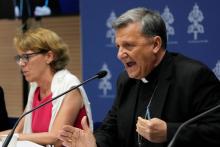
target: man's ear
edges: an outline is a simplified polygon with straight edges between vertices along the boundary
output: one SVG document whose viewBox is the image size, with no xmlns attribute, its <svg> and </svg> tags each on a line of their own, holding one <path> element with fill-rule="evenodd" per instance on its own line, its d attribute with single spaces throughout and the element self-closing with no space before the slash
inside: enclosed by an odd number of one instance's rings
<svg viewBox="0 0 220 147">
<path fill-rule="evenodd" d="M 154 36 L 153 41 L 154 39 L 153 48 L 153 53 L 155 53 L 155 54 L 161 49 L 162 45 L 162 41 L 160 36 Z"/>
</svg>

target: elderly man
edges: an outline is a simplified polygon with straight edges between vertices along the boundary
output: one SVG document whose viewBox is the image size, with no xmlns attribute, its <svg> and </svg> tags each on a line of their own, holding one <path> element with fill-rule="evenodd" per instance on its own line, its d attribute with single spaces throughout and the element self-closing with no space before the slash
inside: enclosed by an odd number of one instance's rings
<svg viewBox="0 0 220 147">
<path fill-rule="evenodd" d="M 94 137 L 86 122 L 85 117 L 82 122 L 83 126 L 83 130 L 77 129 L 70 126 L 64 127 L 60 134 L 59 138 L 64 141 L 63 144 L 69 147 L 134 147 L 165 147 L 170 141 L 178 128 L 182 123 L 199 114 L 219 104 L 220 96 L 220 83 L 212 71 L 200 62 L 188 58 L 180 54 L 168 52 L 166 49 L 167 38 L 166 37 L 166 28 L 164 22 L 158 13 L 144 8 L 135 8 L 128 11 L 123 14 L 113 22 L 113 27 L 116 31 L 115 42 L 118 49 L 117 57 L 123 63 L 125 70 L 120 75 L 117 82 L 117 93 L 115 101 L 111 109 L 107 115 L 99 129 L 96 131 Z M 176 141 L 176 147 L 195 146 L 220 146 L 219 135 L 220 137 L 220 111 L 215 111 L 209 115 L 183 128 Z"/>
</svg>

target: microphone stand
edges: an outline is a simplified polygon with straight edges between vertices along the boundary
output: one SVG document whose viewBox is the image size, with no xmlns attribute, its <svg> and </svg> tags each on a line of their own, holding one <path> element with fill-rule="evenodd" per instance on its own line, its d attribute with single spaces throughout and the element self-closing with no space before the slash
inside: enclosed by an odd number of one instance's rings
<svg viewBox="0 0 220 147">
<path fill-rule="evenodd" d="M 94 76 L 84 81 L 76 86 L 71 87 L 70 89 L 64 92 L 49 100 L 30 110 L 22 114 L 18 119 L 10 132 L 6 138 L 2 146 L 3 147 L 7 147 L 14 133 L 17 126 L 23 117 L 41 107 L 42 107 L 47 104 L 53 101 L 54 100 L 55 100 L 61 96 L 62 96 L 67 93 L 77 88 L 90 81 L 97 78 L 99 79 L 104 77 L 107 73 L 106 71 L 101 71 Z"/>
<path fill-rule="evenodd" d="M 181 124 L 179 128 L 177 130 L 172 139 L 168 145 L 168 147 L 172 147 L 178 135 L 182 128 L 191 123 L 201 118 L 202 117 L 203 117 L 212 112 L 220 108 L 220 105 L 218 105 L 214 107 L 210 109 L 209 109 L 206 111 L 192 118 Z"/>
</svg>

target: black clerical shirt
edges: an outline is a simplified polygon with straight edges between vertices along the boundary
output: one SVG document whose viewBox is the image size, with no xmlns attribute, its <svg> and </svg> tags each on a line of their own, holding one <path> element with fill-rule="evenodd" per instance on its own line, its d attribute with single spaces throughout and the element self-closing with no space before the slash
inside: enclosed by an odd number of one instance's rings
<svg viewBox="0 0 220 147">
<path fill-rule="evenodd" d="M 133 130 L 133 137 L 132 135 L 133 141 L 133 145 L 131 146 L 135 146 L 138 147 L 138 134 L 136 131 L 136 127 L 137 119 L 140 115 L 143 118 L 145 118 L 146 108 L 147 110 L 147 105 L 148 105 L 151 98 L 151 96 L 153 101 L 153 96 L 154 90 L 156 93 L 156 90 L 158 78 L 160 66 L 159 64 L 158 67 L 157 67 L 146 77 L 144 78 L 149 82 L 144 82 L 143 80 L 139 80 L 138 82 L 139 86 L 138 97 L 137 97 L 135 113 L 136 114 L 134 118 Z M 142 137 L 141 137 L 139 141 L 141 141 L 143 147 L 147 145 L 148 144 L 152 144 L 152 143 L 148 141 Z M 150 104 L 149 107 L 149 109 L 151 112 L 150 108 Z"/>
</svg>

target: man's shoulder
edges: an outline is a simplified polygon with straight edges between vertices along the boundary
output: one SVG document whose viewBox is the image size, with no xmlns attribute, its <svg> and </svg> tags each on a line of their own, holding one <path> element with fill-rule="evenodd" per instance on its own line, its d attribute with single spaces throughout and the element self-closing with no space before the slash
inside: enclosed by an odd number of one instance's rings
<svg viewBox="0 0 220 147">
<path fill-rule="evenodd" d="M 171 57 L 172 56 L 174 62 L 173 62 L 175 67 L 178 68 L 180 68 L 182 70 L 186 70 L 195 71 L 203 69 L 209 69 L 208 66 L 201 62 L 201 61 L 191 58 L 179 53 L 171 53 Z"/>
<path fill-rule="evenodd" d="M 184 79 L 186 81 L 188 78 L 189 80 L 199 76 L 200 78 L 203 77 L 209 77 L 207 76 L 215 77 L 215 76 L 212 70 L 206 65 L 200 61 L 193 59 L 182 54 L 176 53 L 171 53 L 172 58 L 173 62 L 172 63 L 173 67 L 172 74 L 174 77 L 179 77 L 180 79 Z"/>
</svg>

